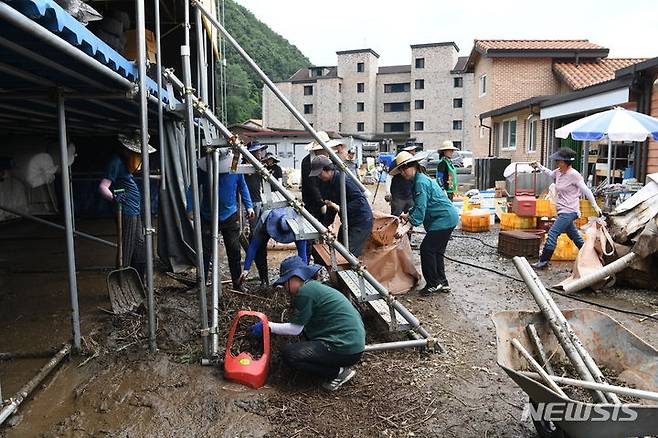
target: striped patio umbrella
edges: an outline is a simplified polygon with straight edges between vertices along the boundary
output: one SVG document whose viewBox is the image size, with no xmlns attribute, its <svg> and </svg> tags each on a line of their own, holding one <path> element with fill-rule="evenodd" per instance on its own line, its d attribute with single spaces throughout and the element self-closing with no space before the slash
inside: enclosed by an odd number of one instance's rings
<svg viewBox="0 0 658 438">
<path fill-rule="evenodd" d="M 572 122 L 556 130 L 555 135 L 560 138 L 567 138 L 570 134 L 573 140 L 588 141 L 596 141 L 604 139 L 608 139 L 608 181 L 611 182 L 611 148 L 611 142 L 616 141 L 645 141 L 648 137 L 658 141 L 658 119 L 644 114 L 617 107 L 610 110 L 594 114 Z"/>
</svg>

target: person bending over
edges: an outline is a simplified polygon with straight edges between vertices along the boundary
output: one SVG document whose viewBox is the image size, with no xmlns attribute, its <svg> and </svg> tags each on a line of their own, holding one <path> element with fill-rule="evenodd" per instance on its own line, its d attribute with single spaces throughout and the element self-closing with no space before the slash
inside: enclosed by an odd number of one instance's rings
<svg viewBox="0 0 658 438">
<path fill-rule="evenodd" d="M 292 256 L 283 260 L 280 267 L 280 277 L 275 281 L 274 285 L 282 285 L 292 298 L 293 307 L 295 312 L 290 322 L 286 323 L 269 322 L 270 332 L 276 335 L 296 336 L 303 333 L 307 340 L 300 342 L 287 344 L 282 351 L 283 362 L 289 367 L 328 379 L 322 385 L 325 390 L 335 391 L 355 376 L 356 372 L 352 367 L 360 360 L 365 348 L 365 329 L 359 313 L 342 293 L 314 279 L 321 266 L 308 264 L 298 256 Z M 263 324 L 260 322 L 251 327 L 251 336 L 262 337 Z"/>
</svg>

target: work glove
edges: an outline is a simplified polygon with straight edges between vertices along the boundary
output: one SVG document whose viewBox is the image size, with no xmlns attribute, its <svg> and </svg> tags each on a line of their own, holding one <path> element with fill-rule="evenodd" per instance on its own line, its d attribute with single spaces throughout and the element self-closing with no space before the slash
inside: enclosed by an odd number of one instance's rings
<svg viewBox="0 0 658 438">
<path fill-rule="evenodd" d="M 238 284 L 241 285 L 246 279 L 249 273 L 249 271 L 244 269 L 240 276 L 238 280 Z"/>
<path fill-rule="evenodd" d="M 255 213 L 253 208 L 248 208 L 247 211 L 247 219 L 252 222 L 255 217 Z"/>
<path fill-rule="evenodd" d="M 390 194 L 386 194 L 384 197 L 384 199 L 385 201 L 390 203 L 391 201 L 391 196 Z"/>
<path fill-rule="evenodd" d="M 259 322 L 253 325 L 250 329 L 250 336 L 256 338 L 262 338 L 263 336 L 263 323 L 264 322 L 260 321 Z"/>
</svg>

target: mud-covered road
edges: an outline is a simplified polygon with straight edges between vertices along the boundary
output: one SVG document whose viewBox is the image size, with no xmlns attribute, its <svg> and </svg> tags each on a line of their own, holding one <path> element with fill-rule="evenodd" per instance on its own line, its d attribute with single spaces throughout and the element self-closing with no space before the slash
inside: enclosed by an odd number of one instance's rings
<svg viewBox="0 0 658 438">
<path fill-rule="evenodd" d="M 424 298 L 412 291 L 399 299 L 419 317 L 425 327 L 440 339 L 447 352 L 437 354 L 408 350 L 365 355 L 354 380 L 336 393 L 328 394 L 319 389 L 317 381 L 282 368 L 275 353 L 283 339 L 275 340 L 271 374 L 266 387 L 256 391 L 223 380 L 220 369 L 197 365 L 200 346 L 196 332 L 198 317 L 195 291 L 163 275 L 158 275 L 159 353 L 148 356 L 143 334 L 144 318 L 136 315 L 118 321 L 98 308 L 110 308 L 101 286 L 93 304 L 83 306 L 83 327 L 85 331 L 85 354 L 68 360 L 0 432 L 0 437 L 80 437 L 93 436 L 138 437 L 146 436 L 251 437 L 265 436 L 384 437 L 531 437 L 536 435 L 530 421 L 521 417 L 527 397 L 496 364 L 495 330 L 490 315 L 503 310 L 537 309 L 523 283 L 452 261 L 445 261 L 452 292 Z M 517 276 L 511 261 L 498 256 L 495 250 L 474 239 L 457 237 L 462 233 L 457 230 L 446 252 L 449 257 Z M 284 296 L 258 290 L 252 283 L 248 292 L 260 298 L 227 293 L 221 319 L 227 326 L 235 310 L 245 307 L 273 312 L 269 317 L 278 321 L 285 309 Z M 649 314 L 658 310 L 658 297 L 655 292 L 616 289 L 582 295 L 585 299 Z M 648 342 L 658 347 L 658 324 L 654 321 L 638 322 L 638 317 L 612 311 L 605 311 Z M 45 361 L 31 360 L 28 366 L 17 362 L 1 364 L 0 375 L 13 375 L 3 387 L 5 397 L 18 386 L 18 381 Z M 571 264 L 563 262 L 540 274 L 548 286 L 567 276 Z M 39 345 L 45 348 L 60 336 L 49 336 L 48 318 L 35 319 L 41 325 Z M 369 341 L 384 341 L 388 337 L 367 320 Z M 561 297 L 555 299 L 562 309 L 592 306 Z M 3 308 L 21 302 L 19 294 L 3 297 Z M 477 234 L 485 243 L 496 245 L 496 232 Z M 15 324 L 31 316 L 26 307 L 19 307 Z M 60 310 L 45 309 L 57 318 L 66 317 L 66 303 Z M 1 350 L 20 348 L 21 342 L 3 343 Z M 65 333 L 67 324 L 59 320 L 50 323 Z M 423 235 L 414 235 L 413 239 L 417 244 Z M 12 324 L 4 321 L 3 330 Z"/>
</svg>

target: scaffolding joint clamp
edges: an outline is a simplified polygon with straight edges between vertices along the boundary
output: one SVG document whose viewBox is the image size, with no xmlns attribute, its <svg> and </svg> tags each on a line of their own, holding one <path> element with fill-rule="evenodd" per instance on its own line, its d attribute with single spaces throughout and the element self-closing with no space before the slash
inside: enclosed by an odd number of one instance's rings
<svg viewBox="0 0 658 438">
<path fill-rule="evenodd" d="M 218 334 L 219 333 L 217 325 L 213 327 L 209 327 L 205 329 L 201 329 L 200 331 L 200 335 L 203 337 L 207 337 L 214 334 Z"/>
<path fill-rule="evenodd" d="M 144 234 L 145 236 L 154 234 L 156 233 L 156 229 L 154 228 L 145 228 L 144 230 Z"/>
</svg>

